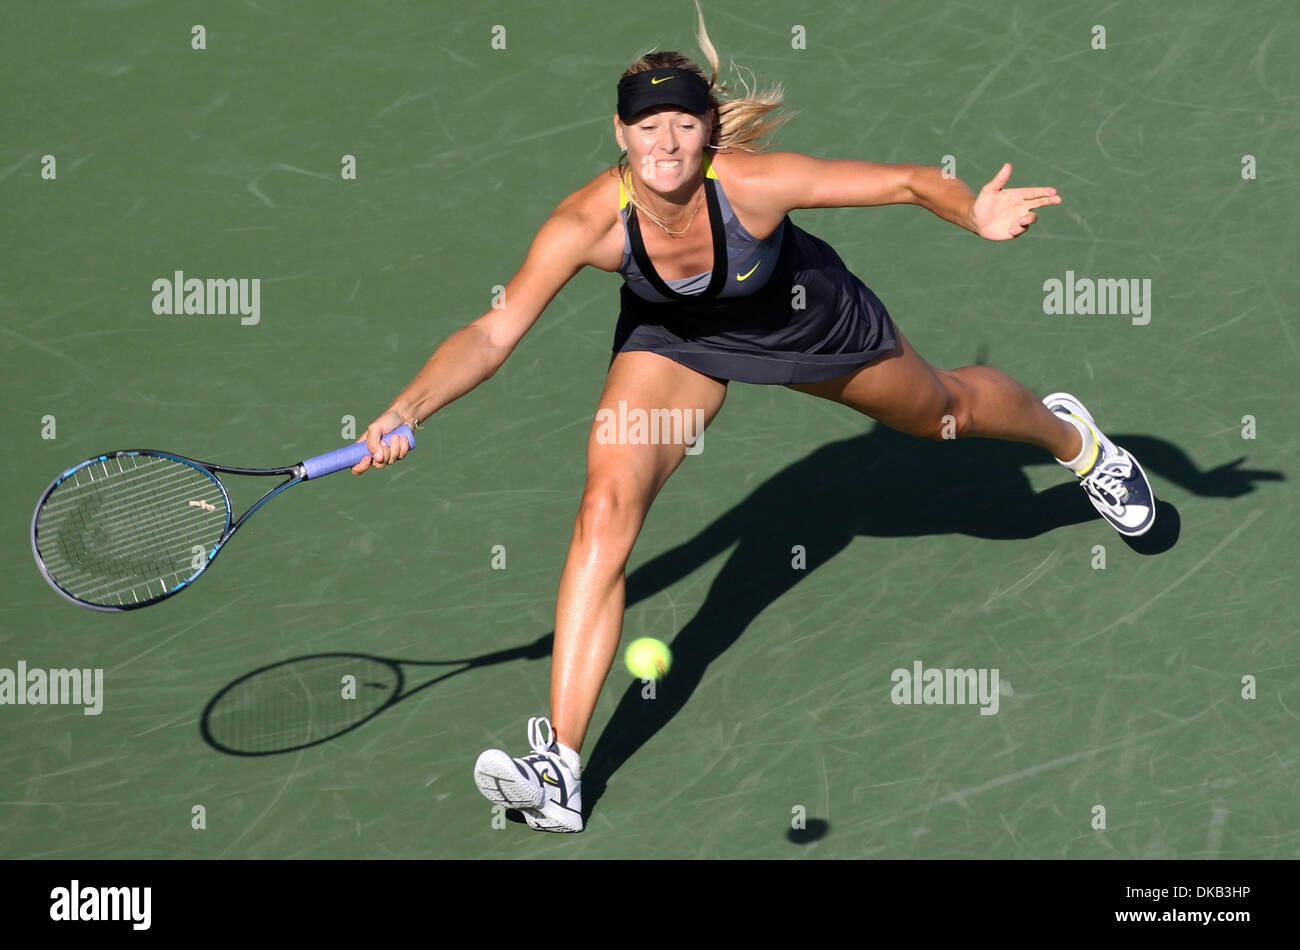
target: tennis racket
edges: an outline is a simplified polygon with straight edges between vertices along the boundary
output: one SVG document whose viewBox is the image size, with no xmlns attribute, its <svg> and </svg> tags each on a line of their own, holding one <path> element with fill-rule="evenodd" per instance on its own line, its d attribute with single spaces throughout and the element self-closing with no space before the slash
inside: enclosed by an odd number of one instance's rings
<svg viewBox="0 0 1300 950">
<path fill-rule="evenodd" d="M 229 539 L 264 503 L 293 485 L 352 467 L 369 455 L 365 442 L 357 442 L 284 468 L 250 469 L 217 465 L 155 450 L 120 450 L 97 456 L 68 469 L 47 488 L 36 507 L 31 529 L 32 549 L 42 574 L 55 590 L 74 603 L 97 610 L 120 611 L 152 605 L 185 589 L 210 565 Z M 264 494 L 235 522 L 228 491 L 216 473 L 286 478 Z M 395 435 L 405 436 L 412 448 L 416 442 L 409 426 L 401 426 L 384 437 L 385 444 Z"/>
<path fill-rule="evenodd" d="M 260 756 L 296 751 L 334 739 L 363 725 L 400 701 L 439 682 L 470 669 L 518 659 L 540 659 L 550 655 L 552 637 L 548 634 L 533 643 L 465 659 L 438 661 L 404 661 L 357 653 L 324 653 L 298 657 L 264 666 L 229 683 L 209 701 L 200 718 L 200 730 L 206 742 L 223 753 L 244 756 Z M 420 678 L 452 666 L 456 667 L 419 683 Z"/>
</svg>

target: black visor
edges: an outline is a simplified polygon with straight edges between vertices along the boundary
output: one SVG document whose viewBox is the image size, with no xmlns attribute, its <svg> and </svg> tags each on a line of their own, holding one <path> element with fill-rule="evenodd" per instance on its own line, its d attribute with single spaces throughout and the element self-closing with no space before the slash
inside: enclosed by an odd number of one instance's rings
<svg viewBox="0 0 1300 950">
<path fill-rule="evenodd" d="M 625 124 L 630 124 L 635 117 L 648 109 L 671 104 L 695 115 L 704 115 L 710 108 L 709 85 L 694 72 L 671 67 L 662 67 L 637 73 L 621 79 L 618 85 L 618 115 Z"/>
</svg>

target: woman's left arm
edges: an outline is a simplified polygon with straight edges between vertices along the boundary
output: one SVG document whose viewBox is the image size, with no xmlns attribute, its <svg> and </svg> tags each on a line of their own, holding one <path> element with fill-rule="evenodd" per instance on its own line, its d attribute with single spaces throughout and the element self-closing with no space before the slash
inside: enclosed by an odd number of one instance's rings
<svg viewBox="0 0 1300 950">
<path fill-rule="evenodd" d="M 995 177 L 974 194 L 957 178 L 946 178 L 937 166 L 915 166 L 909 181 L 914 203 L 926 208 L 938 216 L 989 240 L 1004 241 L 1018 236 L 1037 220 L 1035 208 L 1063 203 L 1055 188 L 1044 187 L 1005 188 L 1013 167 L 1006 162 Z"/>
<path fill-rule="evenodd" d="M 938 166 L 821 159 L 795 152 L 768 152 L 761 174 L 765 193 L 783 209 L 876 206 L 891 204 L 917 204 L 946 220 L 989 240 L 1008 240 L 1023 233 L 1037 218 L 1033 208 L 1063 202 L 1053 187 L 1005 188 L 1013 167 L 1008 163 L 975 195 L 959 178 L 946 177 Z"/>
</svg>

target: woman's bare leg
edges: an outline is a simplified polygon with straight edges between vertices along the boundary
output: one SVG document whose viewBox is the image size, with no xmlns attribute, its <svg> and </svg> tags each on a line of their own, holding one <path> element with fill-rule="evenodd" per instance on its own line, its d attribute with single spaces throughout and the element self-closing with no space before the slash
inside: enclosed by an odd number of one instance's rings
<svg viewBox="0 0 1300 950">
<path fill-rule="evenodd" d="M 621 634 L 624 603 L 625 564 L 653 499 L 684 457 L 685 444 L 621 444 L 602 441 L 599 410 L 588 441 L 586 483 L 558 591 L 551 682 L 551 719 L 559 742 L 580 751 L 601 688 L 613 664 Z M 621 400 L 629 416 L 635 410 L 679 410 L 693 421 L 700 409 L 705 427 L 717 415 L 726 393 L 726 384 L 654 353 L 636 351 L 618 354 L 610 367 L 598 409 L 618 413 Z"/>
<path fill-rule="evenodd" d="M 977 436 L 1029 443 L 1048 450 L 1058 459 L 1069 461 L 1081 454 L 1082 442 L 1079 430 L 1053 413 L 1027 388 L 999 370 L 984 366 L 970 366 L 952 370 L 936 370 L 914 351 L 901 332 L 897 330 L 898 348 L 858 369 L 822 383 L 791 384 L 789 388 L 837 401 L 863 412 L 890 427 L 915 436 L 938 439 Z"/>
</svg>

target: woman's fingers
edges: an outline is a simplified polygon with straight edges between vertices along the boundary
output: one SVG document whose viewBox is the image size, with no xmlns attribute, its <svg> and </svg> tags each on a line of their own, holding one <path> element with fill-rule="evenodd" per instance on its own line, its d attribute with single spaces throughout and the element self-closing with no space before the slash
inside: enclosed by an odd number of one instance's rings
<svg viewBox="0 0 1300 950">
<path fill-rule="evenodd" d="M 1012 172 L 1012 167 L 1009 163 L 1005 163 L 994 177 L 984 187 L 981 191 L 1000 191 L 1009 179 Z"/>
<path fill-rule="evenodd" d="M 404 435 L 392 435 L 388 437 L 386 453 L 387 464 L 392 464 L 404 458 L 410 449 L 407 439 Z"/>
<path fill-rule="evenodd" d="M 371 467 L 378 469 L 382 468 L 386 462 L 385 446 L 381 440 L 382 433 L 378 427 L 372 424 L 368 429 L 364 438 L 369 454 L 354 470 L 359 474 Z"/>
<path fill-rule="evenodd" d="M 351 469 L 354 474 L 361 474 L 373 467 L 377 470 L 394 463 L 405 457 L 410 450 L 410 443 L 404 435 L 394 435 L 389 437 L 388 443 L 383 442 L 383 437 L 386 433 L 384 427 L 375 422 L 367 429 L 366 434 L 356 441 L 366 443 L 369 455 Z"/>
<path fill-rule="evenodd" d="M 404 435 L 389 435 L 386 444 L 376 431 L 374 440 L 375 448 L 371 449 L 373 467 L 378 468 L 393 464 L 403 458 L 410 450 L 409 443 Z"/>
</svg>

